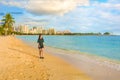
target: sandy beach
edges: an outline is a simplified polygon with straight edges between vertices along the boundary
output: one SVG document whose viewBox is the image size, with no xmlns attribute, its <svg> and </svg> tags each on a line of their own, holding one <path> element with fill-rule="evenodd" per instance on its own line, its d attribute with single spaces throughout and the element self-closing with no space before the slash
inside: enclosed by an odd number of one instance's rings
<svg viewBox="0 0 120 80">
<path fill-rule="evenodd" d="M 16 38 L 11 36 L 6 36 L 8 37 L 1 36 L 0 39 L 0 80 L 91 80 L 90 76 L 84 73 L 85 72 L 75 67 L 63 59 L 60 58 L 56 56 L 45 52 L 45 59 L 39 59 L 38 50 L 38 49 L 32 47 L 26 44 L 22 41 Z"/>
</svg>

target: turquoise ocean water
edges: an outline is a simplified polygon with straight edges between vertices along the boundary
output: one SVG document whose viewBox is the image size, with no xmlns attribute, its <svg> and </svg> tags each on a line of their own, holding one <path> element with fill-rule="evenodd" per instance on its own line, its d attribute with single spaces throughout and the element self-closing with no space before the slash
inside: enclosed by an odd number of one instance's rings
<svg viewBox="0 0 120 80">
<path fill-rule="evenodd" d="M 45 45 L 61 49 L 63 49 L 77 51 L 83 52 L 94 55 L 103 57 L 111 59 L 120 61 L 120 36 L 60 36 L 57 35 L 53 36 L 42 36 L 44 37 Z M 17 36 L 17 38 L 19 38 L 25 41 L 33 43 L 37 43 L 38 36 L 32 35 L 30 36 Z"/>
</svg>

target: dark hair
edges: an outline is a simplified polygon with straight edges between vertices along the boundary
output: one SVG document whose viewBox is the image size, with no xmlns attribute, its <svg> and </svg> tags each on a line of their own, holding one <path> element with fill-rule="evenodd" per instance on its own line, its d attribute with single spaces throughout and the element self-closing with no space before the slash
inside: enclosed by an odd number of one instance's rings
<svg viewBox="0 0 120 80">
<path fill-rule="evenodd" d="M 43 34 L 39 34 L 39 38 L 37 39 L 41 39 L 40 38 L 42 35 Z"/>
</svg>

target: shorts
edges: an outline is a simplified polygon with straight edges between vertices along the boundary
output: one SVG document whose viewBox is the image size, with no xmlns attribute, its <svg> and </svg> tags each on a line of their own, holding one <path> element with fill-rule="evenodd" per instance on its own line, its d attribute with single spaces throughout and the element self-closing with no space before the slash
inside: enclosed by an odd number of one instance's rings
<svg viewBox="0 0 120 80">
<path fill-rule="evenodd" d="M 43 45 L 39 47 L 37 48 L 39 49 L 44 48 L 44 45 Z"/>
</svg>

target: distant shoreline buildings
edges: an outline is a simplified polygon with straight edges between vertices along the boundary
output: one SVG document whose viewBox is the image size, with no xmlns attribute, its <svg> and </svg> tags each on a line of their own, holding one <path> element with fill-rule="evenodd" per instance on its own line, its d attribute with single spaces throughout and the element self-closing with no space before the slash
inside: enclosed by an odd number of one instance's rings
<svg viewBox="0 0 120 80">
<path fill-rule="evenodd" d="M 87 32 L 89 33 L 78 32 L 80 33 L 76 32 L 77 33 L 73 32 L 75 33 L 68 31 L 70 30 L 57 31 L 53 28 L 47 28 L 49 29 L 40 26 L 38 27 L 33 27 L 31 28 L 27 25 L 20 25 L 16 27 L 14 25 L 13 29 L 14 29 L 12 33 L 14 34 L 21 35 L 35 35 L 39 34 L 50 35 L 96 35 L 100 36 L 105 35 L 116 35 L 111 32 L 103 32 L 105 33 L 97 32 Z M 0 34 L 6 34 L 4 32 L 4 28 L 3 30 Z M 0 24 L 0 29 L 2 29 L 2 27 Z"/>
<path fill-rule="evenodd" d="M 21 25 L 19 26 L 14 28 L 14 31 L 26 34 L 47 34 L 51 35 L 62 34 L 70 34 L 72 33 L 68 30 L 61 31 L 57 31 L 53 28 L 46 29 L 42 27 L 35 27 L 29 28 L 28 25 Z"/>
</svg>

